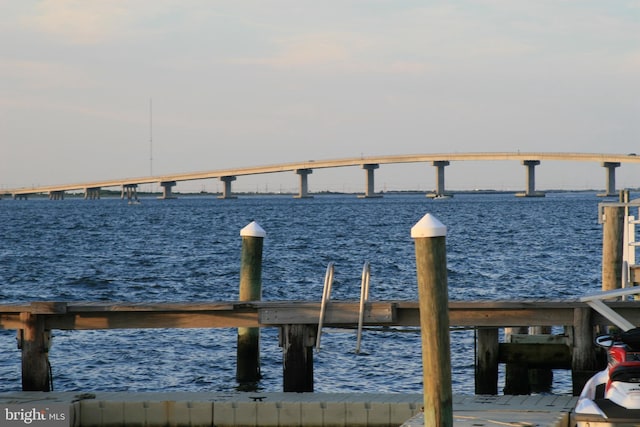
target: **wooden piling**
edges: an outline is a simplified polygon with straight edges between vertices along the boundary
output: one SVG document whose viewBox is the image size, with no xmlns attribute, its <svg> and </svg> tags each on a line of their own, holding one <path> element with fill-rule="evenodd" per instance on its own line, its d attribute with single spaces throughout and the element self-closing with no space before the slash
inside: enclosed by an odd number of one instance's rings
<svg viewBox="0 0 640 427">
<path fill-rule="evenodd" d="M 446 227 L 432 215 L 426 214 L 411 230 L 411 237 L 414 238 L 415 244 L 422 350 L 424 401 L 424 425 L 435 427 L 453 427 L 451 370 L 448 299 L 446 252 Z"/>
<path fill-rule="evenodd" d="M 580 394 L 586 383 L 599 369 L 603 369 L 605 366 L 598 366 L 598 358 L 594 344 L 594 328 L 592 324 L 592 310 L 587 307 L 583 308 L 574 308 L 573 334 L 572 367 L 571 367 L 573 395 L 576 396 Z"/>
<path fill-rule="evenodd" d="M 480 328 L 476 329 L 477 337 L 476 369 L 475 380 L 475 394 L 480 395 L 498 395 L 498 381 L 499 363 L 498 359 L 499 355 L 499 332 L 498 328 Z"/>
<path fill-rule="evenodd" d="M 602 291 L 607 291 L 621 288 L 622 272 L 623 246 L 624 218 L 625 211 L 623 206 L 605 206 L 603 208 L 603 239 L 602 262 Z"/>
<path fill-rule="evenodd" d="M 51 381 L 48 357 L 48 331 L 45 331 L 44 319 L 43 316 L 29 312 L 24 312 L 19 315 L 24 328 L 20 330 L 19 337 L 22 360 L 22 391 L 51 391 Z"/>
<path fill-rule="evenodd" d="M 553 372 L 551 369 L 543 368 L 533 368 L 528 371 L 530 388 L 532 393 L 551 393 L 553 382 Z M 552 329 L 550 326 L 533 326 L 529 328 L 529 335 L 551 335 Z"/>
<path fill-rule="evenodd" d="M 505 369 L 505 387 L 503 391 L 505 395 L 525 395 L 530 394 L 529 370 L 526 362 L 522 362 L 517 362 L 507 363 Z M 505 328 L 505 342 L 511 342 L 511 334 L 528 334 L 528 327 L 518 327 L 516 328 Z"/>
<path fill-rule="evenodd" d="M 241 230 L 242 242 L 239 301 L 256 301 L 261 300 L 261 280 L 262 260 L 263 240 L 267 233 L 254 221 Z M 261 378 L 260 365 L 260 328 L 238 328 L 237 345 L 237 363 L 236 380 L 242 384 L 249 384 L 257 382 Z"/>
<path fill-rule="evenodd" d="M 313 392 L 314 388 L 313 359 L 313 346 L 315 342 L 317 328 L 314 326 L 297 324 L 295 325 L 283 325 L 280 329 L 280 344 L 283 349 L 283 392 Z"/>
</svg>

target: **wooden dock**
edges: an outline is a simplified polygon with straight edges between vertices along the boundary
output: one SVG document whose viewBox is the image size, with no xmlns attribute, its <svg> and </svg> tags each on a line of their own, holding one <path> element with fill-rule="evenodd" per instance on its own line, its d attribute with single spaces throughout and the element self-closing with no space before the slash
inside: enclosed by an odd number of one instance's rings
<svg viewBox="0 0 640 427">
<path fill-rule="evenodd" d="M 283 387 L 283 391 L 313 391 L 313 357 L 308 357 L 315 341 L 321 303 L 309 301 L 251 302 L 217 302 L 140 304 L 136 303 L 36 302 L 28 304 L 0 305 L 0 329 L 18 329 L 19 344 L 22 350 L 22 375 L 24 391 L 48 391 L 50 384 L 48 354 L 51 330 L 113 329 L 134 328 L 204 328 L 273 327 L 280 328 L 281 345 L 283 349 L 284 385 L 288 378 L 305 378 L 306 383 L 289 388 Z M 574 394 L 580 391 L 586 379 L 602 367 L 594 365 L 593 333 L 596 326 L 610 324 L 607 320 L 584 303 L 572 300 L 562 301 L 521 300 L 517 301 L 465 301 L 449 303 L 450 326 L 477 328 L 479 353 L 476 363 L 480 370 L 476 378 L 476 394 L 497 394 L 498 363 L 516 363 L 526 368 L 571 369 L 574 377 Z M 416 301 L 375 301 L 364 305 L 364 326 L 419 326 L 419 307 Z M 562 326 L 565 331 L 561 341 L 530 341 L 498 342 L 498 329 L 519 326 Z M 359 321 L 359 302 L 331 301 L 326 308 L 323 324 L 328 327 L 355 327 Z M 624 301 L 606 303 L 634 324 L 640 324 L 640 301 Z M 304 361 L 300 363 L 287 363 L 292 360 Z"/>
</svg>

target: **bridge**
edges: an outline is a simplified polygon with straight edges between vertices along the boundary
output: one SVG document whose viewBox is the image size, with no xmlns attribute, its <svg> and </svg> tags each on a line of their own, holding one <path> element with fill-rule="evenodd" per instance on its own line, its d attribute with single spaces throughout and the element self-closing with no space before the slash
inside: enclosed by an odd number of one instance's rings
<svg viewBox="0 0 640 427">
<path fill-rule="evenodd" d="M 374 171 L 384 164 L 417 163 L 431 163 L 436 172 L 436 190 L 427 196 L 436 198 L 448 196 L 445 189 L 445 168 L 453 162 L 464 161 L 520 161 L 526 169 L 525 191 L 515 194 L 522 197 L 543 197 L 544 193 L 535 190 L 535 167 L 543 161 L 565 161 L 596 162 L 606 169 L 605 193 L 601 196 L 612 196 L 616 194 L 615 181 L 615 170 L 623 163 L 640 163 L 640 157 L 634 154 L 615 154 L 552 152 L 477 152 L 473 153 L 448 153 L 371 156 L 326 160 L 314 160 L 270 165 L 196 172 L 109 180 L 71 184 L 16 188 L 0 191 L 0 197 L 7 195 L 19 200 L 33 194 L 48 194 L 50 199 L 56 200 L 64 198 L 65 192 L 76 192 L 83 191 L 86 199 L 98 199 L 102 188 L 118 187 L 122 189 L 121 198 L 127 197 L 130 201 L 137 198 L 137 186 L 144 184 L 157 184 L 162 187 L 162 198 L 166 199 L 173 198 L 172 189 L 178 182 L 209 179 L 218 179 L 224 183 L 222 194 L 219 198 L 226 199 L 234 198 L 231 187 L 232 182 L 240 176 L 287 172 L 293 172 L 299 176 L 299 193 L 294 197 L 301 198 L 311 197 L 308 190 L 308 176 L 316 169 L 360 166 L 365 172 L 365 192 L 360 197 L 367 198 L 382 197 L 374 191 Z"/>
</svg>

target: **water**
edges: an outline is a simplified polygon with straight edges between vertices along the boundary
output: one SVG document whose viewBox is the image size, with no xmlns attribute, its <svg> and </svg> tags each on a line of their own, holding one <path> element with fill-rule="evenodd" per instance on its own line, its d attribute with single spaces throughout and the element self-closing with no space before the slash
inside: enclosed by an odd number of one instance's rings
<svg viewBox="0 0 640 427">
<path fill-rule="evenodd" d="M 208 197 L 185 197 L 175 200 L 143 199 L 140 205 L 130 205 L 119 199 L 51 201 L 47 200 L 0 201 L 0 301 L 23 302 L 38 300 L 159 302 L 218 301 L 237 300 L 241 243 L 239 231 L 254 219 L 267 231 L 263 255 L 263 300 L 320 300 L 326 264 L 335 262 L 334 300 L 358 300 L 362 265 L 371 262 L 371 300 L 417 300 L 415 253 L 409 229 L 428 211 L 448 227 L 447 246 L 449 295 L 451 300 L 485 300 L 531 298 L 573 298 L 600 290 L 602 229 L 597 220 L 597 204 L 603 201 L 591 193 L 550 193 L 545 198 L 519 199 L 510 194 L 458 195 L 452 199 L 433 201 L 421 195 L 387 195 L 381 199 L 362 200 L 351 196 L 321 196 L 300 200 L 285 196 L 255 196 L 223 201 Z M 50 355 L 56 391 L 235 391 L 235 329 L 162 330 L 55 331 Z M 363 337 L 361 354 L 354 353 L 356 339 L 354 331 L 327 330 L 322 340 L 322 350 L 314 356 L 315 390 L 319 392 L 392 392 L 421 393 L 420 334 L 416 329 L 368 330 Z M 452 331 L 453 392 L 473 394 L 473 331 Z M 261 344 L 263 378 L 258 386 L 265 391 L 282 391 L 282 359 L 275 328 L 264 329 Z M 20 356 L 13 331 L 0 331 L 0 391 L 20 390 Z M 572 392 L 568 373 L 557 370 L 553 393 L 564 394 Z"/>
</svg>

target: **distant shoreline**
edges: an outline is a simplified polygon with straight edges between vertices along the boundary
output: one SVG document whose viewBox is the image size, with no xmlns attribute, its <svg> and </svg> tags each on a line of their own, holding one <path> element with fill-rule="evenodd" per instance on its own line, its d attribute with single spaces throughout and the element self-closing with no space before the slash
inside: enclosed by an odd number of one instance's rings
<svg viewBox="0 0 640 427">
<path fill-rule="evenodd" d="M 509 190 L 477 189 L 479 190 L 448 190 L 446 195 L 490 195 L 513 194 L 521 193 L 521 191 Z M 234 196 L 250 197 L 269 196 L 297 196 L 298 192 L 243 192 L 233 192 Z M 392 190 L 390 191 L 381 191 L 374 193 L 377 195 L 423 195 L 432 194 L 434 190 Z M 175 198 L 184 197 L 218 197 L 223 193 L 202 191 L 198 192 L 176 192 L 171 193 Z M 310 192 L 309 196 L 313 197 L 332 196 L 355 196 L 363 194 L 360 192 L 318 191 L 320 192 Z M 599 189 L 573 190 L 554 189 L 538 191 L 548 194 L 559 193 L 600 193 L 605 190 Z M 121 198 L 121 194 L 120 190 L 102 190 L 100 193 L 100 198 Z M 162 192 L 149 192 L 139 191 L 137 194 L 138 198 L 161 198 Z M 84 198 L 84 193 L 76 193 L 70 192 L 65 194 L 65 198 Z M 46 199 L 50 196 L 42 193 L 29 194 L 29 198 Z M 636 192 L 640 191 L 637 187 L 632 189 L 624 189 L 632 192 Z M 7 198 L 11 197 L 7 194 Z"/>
</svg>

